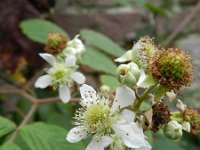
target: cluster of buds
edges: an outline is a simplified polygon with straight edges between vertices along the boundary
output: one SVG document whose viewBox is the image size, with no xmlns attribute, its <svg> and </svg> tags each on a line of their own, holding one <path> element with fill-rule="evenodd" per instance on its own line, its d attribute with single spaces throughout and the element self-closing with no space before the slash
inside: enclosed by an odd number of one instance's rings
<svg viewBox="0 0 200 150">
<path fill-rule="evenodd" d="M 45 88 L 52 85 L 53 89 L 59 89 L 59 96 L 61 100 L 65 103 L 67 103 L 70 99 L 70 95 L 71 91 L 70 88 L 74 86 L 74 81 L 79 84 L 83 84 L 85 81 L 85 77 L 82 73 L 77 71 L 78 67 L 78 61 L 77 61 L 85 50 L 85 47 L 81 40 L 80 40 L 77 35 L 74 39 L 70 40 L 58 33 L 49 33 L 47 39 L 45 50 L 45 51 L 49 53 L 40 53 L 39 55 L 51 65 L 51 67 L 45 69 L 47 74 L 43 75 L 44 76 L 39 77 L 35 83 L 35 87 L 40 88 Z"/>
</svg>

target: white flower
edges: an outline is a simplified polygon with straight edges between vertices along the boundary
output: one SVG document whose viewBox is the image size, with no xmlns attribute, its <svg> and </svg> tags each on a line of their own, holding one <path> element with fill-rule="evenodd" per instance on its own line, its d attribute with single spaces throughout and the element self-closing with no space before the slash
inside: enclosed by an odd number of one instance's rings
<svg viewBox="0 0 200 150">
<path fill-rule="evenodd" d="M 94 135 L 92 140 L 86 149 L 89 150 L 103 150 L 112 143 L 115 142 L 112 137 L 117 135 L 125 146 L 132 148 L 142 148 L 151 149 L 151 147 L 145 139 L 142 128 L 139 127 L 134 121 L 135 114 L 131 110 L 124 109 L 121 114 L 120 109 L 126 107 L 134 103 L 135 95 L 133 91 L 129 88 L 125 86 L 118 87 L 116 91 L 116 95 L 111 106 L 111 100 L 105 97 L 101 97 L 91 86 L 85 84 L 80 88 L 81 98 L 82 96 L 81 103 L 83 107 L 79 109 L 75 116 L 75 122 L 73 123 L 77 126 L 70 130 L 66 138 L 70 142 L 74 143 L 86 138 L 90 135 Z"/>
<path fill-rule="evenodd" d="M 76 71 L 77 67 L 75 63 L 76 61 L 76 60 L 75 56 L 71 55 L 68 56 L 65 60 L 65 62 L 58 62 L 54 56 L 50 54 L 46 53 L 40 53 L 39 55 L 48 62 L 51 66 L 46 72 L 47 72 L 47 74 L 40 77 L 39 77 L 35 83 L 35 87 L 40 88 L 45 88 L 49 86 L 52 86 L 59 89 L 59 96 L 64 103 L 67 103 L 70 99 L 70 86 L 73 82 L 74 81 L 78 83 L 79 84 L 83 84 L 85 81 L 85 76 L 81 73 Z"/>
<path fill-rule="evenodd" d="M 67 48 L 66 46 L 65 50 L 68 54 L 69 53 L 73 54 L 78 55 L 84 52 L 85 51 L 85 47 L 82 41 L 78 38 L 79 36 L 80 35 L 76 35 L 74 39 L 70 40 L 67 44 Z"/>
</svg>

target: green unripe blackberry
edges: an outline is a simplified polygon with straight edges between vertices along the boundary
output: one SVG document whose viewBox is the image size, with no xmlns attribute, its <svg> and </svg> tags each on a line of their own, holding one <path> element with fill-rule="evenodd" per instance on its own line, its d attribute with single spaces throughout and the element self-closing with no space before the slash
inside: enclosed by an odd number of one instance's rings
<svg viewBox="0 0 200 150">
<path fill-rule="evenodd" d="M 152 74 L 153 77 L 159 81 L 161 85 L 170 89 L 175 89 L 177 90 L 183 86 L 185 86 L 189 85 L 192 80 L 192 73 L 193 67 L 191 61 L 190 56 L 183 51 L 183 50 L 176 48 L 171 48 L 165 51 L 162 51 L 156 55 L 152 62 L 150 63 L 148 67 L 148 71 Z"/>
</svg>

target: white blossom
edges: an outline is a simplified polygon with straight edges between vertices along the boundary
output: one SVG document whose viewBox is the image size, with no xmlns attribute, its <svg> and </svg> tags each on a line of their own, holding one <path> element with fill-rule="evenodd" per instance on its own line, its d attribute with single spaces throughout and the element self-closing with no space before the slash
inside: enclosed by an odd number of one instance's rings
<svg viewBox="0 0 200 150">
<path fill-rule="evenodd" d="M 47 71 L 46 70 L 47 74 L 43 75 L 37 79 L 37 80 L 35 83 L 35 87 L 40 88 L 45 88 L 49 86 L 53 86 L 56 90 L 58 87 L 59 95 L 60 99 L 65 103 L 67 103 L 70 99 L 70 87 L 73 82 L 74 81 L 78 83 L 79 84 L 83 84 L 85 81 L 85 76 L 81 73 L 76 71 L 77 67 L 78 68 L 76 64 L 76 57 L 72 55 L 68 55 L 70 56 L 66 57 L 65 62 L 63 61 L 57 61 L 55 57 L 53 55 L 46 53 L 40 53 L 39 55 L 51 65 L 51 66 Z"/>
<path fill-rule="evenodd" d="M 68 141 L 74 143 L 86 138 L 90 135 L 93 135 L 93 139 L 87 147 L 86 150 L 103 150 L 112 143 L 116 142 L 113 137 L 115 136 L 119 137 L 120 141 L 127 147 L 136 149 L 143 148 L 147 150 L 152 148 L 149 144 L 145 139 L 144 132 L 143 134 L 143 129 L 138 126 L 134 121 L 135 113 L 125 108 L 121 113 L 121 109 L 126 107 L 134 103 L 135 99 L 135 93 L 129 88 L 125 86 L 118 87 L 116 91 L 116 95 L 113 101 L 108 98 L 104 96 L 100 96 L 100 94 L 95 91 L 91 86 L 85 84 L 80 87 L 81 99 L 81 103 L 82 107 L 76 112 L 74 125 L 77 127 L 72 128 L 69 132 L 66 138 Z"/>
</svg>

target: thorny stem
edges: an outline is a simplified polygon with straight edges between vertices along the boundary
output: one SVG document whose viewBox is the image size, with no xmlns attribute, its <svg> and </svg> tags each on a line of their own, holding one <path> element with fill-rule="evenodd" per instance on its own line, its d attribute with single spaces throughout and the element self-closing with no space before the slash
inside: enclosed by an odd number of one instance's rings
<svg viewBox="0 0 200 150">
<path fill-rule="evenodd" d="M 155 87 L 158 85 L 156 84 L 152 86 L 145 90 L 145 91 L 141 97 L 138 97 L 136 101 L 135 102 L 134 107 L 135 109 L 139 109 L 139 108 L 142 103 L 147 97 L 149 94 L 154 88 Z"/>
</svg>

